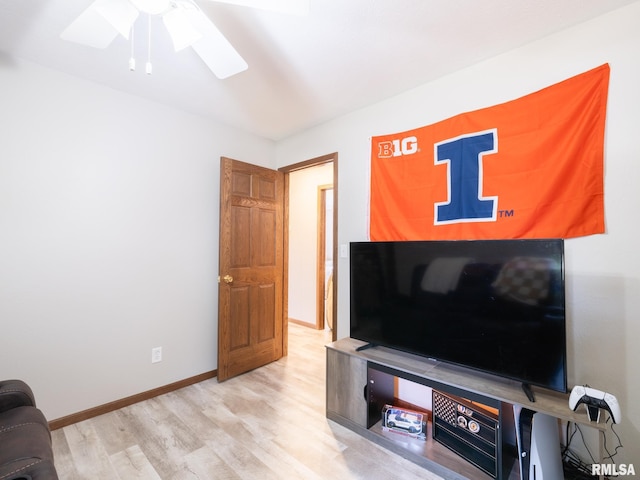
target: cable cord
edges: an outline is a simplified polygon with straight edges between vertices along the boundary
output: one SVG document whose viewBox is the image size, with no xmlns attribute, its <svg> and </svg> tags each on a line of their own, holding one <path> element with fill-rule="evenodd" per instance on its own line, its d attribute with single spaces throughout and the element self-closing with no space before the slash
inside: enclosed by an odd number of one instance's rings
<svg viewBox="0 0 640 480">
<path fill-rule="evenodd" d="M 602 433 L 604 441 L 604 445 L 605 451 L 608 455 L 603 460 L 612 460 L 613 462 L 613 457 L 617 455 L 619 449 L 624 448 L 619 435 L 615 430 L 614 427 L 614 422 L 609 426 L 611 426 L 611 430 L 617 439 L 618 443 L 614 450 L 613 454 L 610 453 L 607 446 L 607 439 L 605 434 L 603 431 Z M 607 421 L 611 420 L 611 416 Z"/>
<path fill-rule="evenodd" d="M 563 463 L 578 474 L 591 476 L 592 471 L 591 466 L 601 462 L 596 462 L 585 440 L 584 435 L 579 425 L 574 422 L 567 422 L 566 429 L 566 434 L 567 442 L 562 451 L 562 459 Z M 623 447 L 619 434 L 615 431 L 613 422 L 610 429 L 617 439 L 619 444 L 615 447 L 613 454 L 609 450 L 607 444 L 606 432 L 602 431 L 599 433 L 602 435 L 604 447 L 607 456 L 603 458 L 603 461 L 611 461 L 615 464 L 614 457 L 618 454 L 618 450 Z M 590 458 L 591 464 L 586 463 L 574 452 L 570 449 L 574 436 L 579 432 L 582 443 Z M 612 419 L 609 416 L 607 423 Z M 571 425 L 573 425 L 573 431 L 571 431 Z"/>
</svg>

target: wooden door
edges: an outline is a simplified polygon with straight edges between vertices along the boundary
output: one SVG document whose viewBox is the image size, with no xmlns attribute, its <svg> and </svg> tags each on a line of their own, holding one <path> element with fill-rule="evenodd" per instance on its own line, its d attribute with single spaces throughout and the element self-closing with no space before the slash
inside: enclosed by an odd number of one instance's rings
<svg viewBox="0 0 640 480">
<path fill-rule="evenodd" d="M 218 380 L 222 381 L 277 360 L 283 356 L 284 339 L 283 330 L 283 173 L 227 158 L 221 158 L 221 176 L 219 286 Z"/>
</svg>

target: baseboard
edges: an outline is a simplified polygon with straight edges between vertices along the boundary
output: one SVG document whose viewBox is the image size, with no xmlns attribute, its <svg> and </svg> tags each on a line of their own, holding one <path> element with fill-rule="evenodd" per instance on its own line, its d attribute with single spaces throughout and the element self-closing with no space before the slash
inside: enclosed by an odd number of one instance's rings
<svg viewBox="0 0 640 480">
<path fill-rule="evenodd" d="M 318 326 L 314 323 L 307 322 L 302 320 L 296 319 L 289 317 L 288 320 L 291 323 L 302 326 L 312 328 L 318 330 Z"/>
<path fill-rule="evenodd" d="M 217 376 L 217 370 L 214 370 L 163 386 L 105 404 L 50 421 L 49 426 L 52 431 L 73 424 L 104 414 L 108 413 L 145 400 L 189 386 L 194 384 Z"/>
</svg>

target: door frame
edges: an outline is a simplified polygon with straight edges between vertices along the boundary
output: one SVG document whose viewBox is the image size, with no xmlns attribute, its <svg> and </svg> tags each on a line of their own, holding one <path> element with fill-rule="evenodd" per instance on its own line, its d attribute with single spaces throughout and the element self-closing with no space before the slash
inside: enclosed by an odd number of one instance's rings
<svg viewBox="0 0 640 480">
<path fill-rule="evenodd" d="M 316 328 L 320 330 L 325 328 L 326 324 L 326 299 L 327 295 L 326 284 L 326 270 L 325 265 L 326 261 L 327 241 L 326 208 L 327 190 L 333 189 L 333 185 L 319 185 L 317 188 L 318 193 L 317 206 L 317 239 L 316 282 L 317 286 L 316 299 Z M 331 196 L 334 195 L 332 190 Z"/>
<path fill-rule="evenodd" d="M 338 271 L 337 258 L 338 245 L 337 243 L 338 207 L 338 152 L 313 158 L 300 162 L 279 168 L 278 171 L 284 172 L 284 255 L 283 278 L 283 323 L 284 355 L 288 355 L 288 280 L 289 252 L 289 205 L 290 181 L 289 174 L 295 171 L 314 166 L 318 166 L 328 163 L 333 163 L 333 270 L 332 299 L 333 297 L 332 307 L 334 314 L 333 320 L 332 341 L 337 340 L 337 333 L 338 319 L 336 314 L 337 310 L 337 275 Z"/>
</svg>

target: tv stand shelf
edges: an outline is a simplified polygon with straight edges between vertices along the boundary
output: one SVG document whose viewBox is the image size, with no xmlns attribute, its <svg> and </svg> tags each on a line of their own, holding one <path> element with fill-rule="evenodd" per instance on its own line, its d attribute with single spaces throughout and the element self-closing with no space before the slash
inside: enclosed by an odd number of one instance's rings
<svg viewBox="0 0 640 480">
<path fill-rule="evenodd" d="M 465 461 L 430 439 L 431 429 L 421 450 L 419 442 L 383 430 L 379 423 L 369 428 L 368 410 L 369 403 L 365 396 L 365 388 L 369 382 L 368 371 L 369 367 L 391 372 L 396 376 L 460 396 L 484 398 L 510 409 L 515 405 L 554 417 L 566 422 L 573 422 L 603 431 L 608 428 L 606 424 L 591 422 L 583 409 L 575 413 L 568 407 L 568 395 L 534 387 L 535 402 L 530 401 L 521 387 L 521 383 L 384 347 L 369 348 L 356 351 L 366 343 L 350 338 L 345 338 L 327 345 L 327 362 L 326 417 L 423 466 L 444 478 L 460 480 L 465 479 L 492 478 L 483 472 L 470 468 Z M 520 478 L 517 466 L 509 473 L 505 467 L 505 479 Z M 603 445 L 601 439 L 599 457 L 603 459 Z"/>
</svg>

